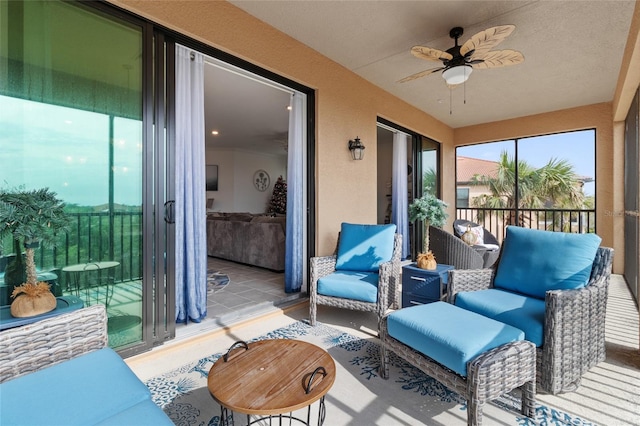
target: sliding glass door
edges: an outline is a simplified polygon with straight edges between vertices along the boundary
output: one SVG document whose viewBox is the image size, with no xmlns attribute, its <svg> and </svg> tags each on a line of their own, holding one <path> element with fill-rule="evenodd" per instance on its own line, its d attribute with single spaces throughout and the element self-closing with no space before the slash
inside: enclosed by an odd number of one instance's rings
<svg viewBox="0 0 640 426">
<path fill-rule="evenodd" d="M 440 144 L 434 140 L 418 134 L 382 118 L 378 117 L 377 121 L 378 177 L 378 223 L 395 223 L 401 228 L 401 219 L 398 212 L 394 212 L 394 208 L 399 211 L 404 209 L 404 219 L 408 221 L 408 214 L 406 210 L 413 200 L 429 193 L 440 198 Z M 409 222 L 405 237 L 409 243 L 405 250 L 404 256 L 415 259 L 424 239 L 423 227 Z M 394 193 L 406 193 L 406 199 L 401 201 L 392 199 L 392 187 Z M 393 182 L 397 177 L 406 175 L 407 180 L 406 187 Z M 406 172 L 398 156 L 400 152 L 407 156 L 407 166 Z M 390 162 L 391 157 L 396 161 L 395 165 Z M 397 149 L 406 143 L 406 148 Z M 401 204 L 406 203 L 407 208 Z"/>
<path fill-rule="evenodd" d="M 146 258 L 153 264 L 153 240 L 145 240 L 145 234 L 154 235 L 154 228 L 164 227 L 164 220 L 154 220 L 165 200 L 158 200 L 150 190 L 164 173 L 165 152 L 161 151 L 161 168 L 157 169 L 153 160 L 155 151 L 151 118 L 144 115 L 150 107 L 142 95 L 150 89 L 143 87 L 152 64 L 143 62 L 150 54 L 143 55 L 145 40 L 152 40 L 151 35 L 145 35 L 144 23 L 122 19 L 82 5 L 58 1 L 29 1 L 25 2 L 0 2 L 0 152 L 0 188 L 23 188 L 28 190 L 49 187 L 64 202 L 72 220 L 70 232 L 60 236 L 56 248 L 43 248 L 36 251 L 37 268 L 47 275 L 56 295 L 63 297 L 78 297 L 88 304 L 101 303 L 107 305 L 110 346 L 121 349 L 149 346 L 156 333 L 145 331 L 159 317 L 147 297 L 153 297 L 153 274 L 145 277 L 144 268 Z M 14 250 L 9 236 L 2 243 L 1 250 L 6 256 Z M 163 266 L 164 250 L 160 254 L 156 251 L 155 260 Z M 160 288 L 155 294 L 165 294 Z"/>
</svg>

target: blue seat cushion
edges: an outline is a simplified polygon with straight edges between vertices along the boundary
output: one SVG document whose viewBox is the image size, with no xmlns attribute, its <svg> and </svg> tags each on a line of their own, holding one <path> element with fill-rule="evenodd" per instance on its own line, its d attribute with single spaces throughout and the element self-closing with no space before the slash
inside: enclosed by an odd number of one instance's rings
<svg viewBox="0 0 640 426">
<path fill-rule="evenodd" d="M 594 234 L 579 234 L 545 231 L 512 226 L 508 226 L 494 282 L 495 287 L 543 299 L 547 291 L 556 290 L 578 289 L 584 287 L 588 283 L 596 253 L 601 241 L 600 237 Z"/>
<path fill-rule="evenodd" d="M 336 263 L 336 270 L 371 272 L 378 272 L 380 264 L 391 260 L 393 254 L 394 242 L 396 228 L 396 224 L 380 225 L 369 225 L 342 223 L 339 241 Z"/>
<path fill-rule="evenodd" d="M 371 273 L 356 271 L 337 271 L 319 279 L 318 284 L 317 292 L 322 295 L 356 300 L 373 303 L 377 302 L 377 289 L 379 277 L 378 273 Z"/>
<path fill-rule="evenodd" d="M 524 339 L 524 332 L 514 327 L 460 308 L 454 305 L 439 301 L 433 303 L 405 308 L 395 311 L 387 317 L 387 326 L 389 335 L 399 341 L 450 369 L 462 376 L 467 377 L 467 363 L 483 353 L 507 343 Z"/>
<path fill-rule="evenodd" d="M 63 425 L 67 426 L 96 424 L 151 398 L 149 390 L 136 376 L 116 352 L 108 348 L 104 348 L 29 374 L 5 382 L 0 385 L 0 413 L 2 425 Z"/>
<path fill-rule="evenodd" d="M 525 339 L 533 343 L 538 347 L 543 346 L 544 334 L 545 304 L 544 300 L 498 289 L 489 289 L 477 291 L 456 293 L 455 305 L 462 308 L 510 325 L 524 331 Z"/>
</svg>

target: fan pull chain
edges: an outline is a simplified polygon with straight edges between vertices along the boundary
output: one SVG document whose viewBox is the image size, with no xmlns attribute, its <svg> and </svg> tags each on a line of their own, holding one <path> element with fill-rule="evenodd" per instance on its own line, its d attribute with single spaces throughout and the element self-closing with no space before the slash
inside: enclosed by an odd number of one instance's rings
<svg viewBox="0 0 640 426">
<path fill-rule="evenodd" d="M 466 82 L 464 82 L 463 85 L 464 86 L 463 89 L 463 102 L 466 106 Z"/>
<path fill-rule="evenodd" d="M 463 83 L 463 104 L 467 105 L 466 104 L 466 81 L 467 79 L 466 74 L 467 70 L 465 66 L 464 72 L 465 74 L 465 79 Z"/>
<path fill-rule="evenodd" d="M 450 95 L 450 115 L 452 115 L 452 91 L 453 91 L 451 87 L 449 87 Z"/>
</svg>

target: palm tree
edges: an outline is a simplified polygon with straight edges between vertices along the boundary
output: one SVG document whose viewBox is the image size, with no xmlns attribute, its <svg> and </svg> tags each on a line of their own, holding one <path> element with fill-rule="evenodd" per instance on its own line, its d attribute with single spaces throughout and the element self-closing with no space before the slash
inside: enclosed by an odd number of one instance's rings
<svg viewBox="0 0 640 426">
<path fill-rule="evenodd" d="M 434 168 L 429 168 L 428 170 L 424 171 L 422 180 L 423 186 L 423 194 L 437 195 L 437 176 Z"/>
<path fill-rule="evenodd" d="M 477 175 L 472 178 L 472 183 L 476 185 L 484 185 L 489 188 L 490 194 L 484 194 L 473 198 L 472 203 L 474 207 L 492 209 L 510 209 L 507 224 L 523 226 L 526 221 L 532 219 L 524 217 L 522 213 L 516 218 L 516 207 L 528 209 L 542 209 L 546 208 L 567 209 L 578 209 L 583 207 L 585 199 L 580 178 L 575 173 L 571 164 L 565 160 L 551 158 L 547 164 L 537 169 L 522 160 L 517 161 L 518 185 L 518 193 L 516 198 L 516 161 L 504 151 L 500 155 L 496 176 Z M 483 213 L 479 211 L 477 219 L 481 222 Z M 554 215 L 554 221 L 562 219 Z M 567 219 L 564 223 L 571 223 Z"/>
</svg>

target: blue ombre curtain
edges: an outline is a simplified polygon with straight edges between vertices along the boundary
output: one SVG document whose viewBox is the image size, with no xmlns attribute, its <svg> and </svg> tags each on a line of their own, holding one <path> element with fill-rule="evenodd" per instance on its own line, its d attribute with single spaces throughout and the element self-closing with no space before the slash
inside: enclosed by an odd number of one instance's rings
<svg viewBox="0 0 640 426">
<path fill-rule="evenodd" d="M 286 236 L 285 281 L 285 291 L 288 293 L 301 291 L 303 279 L 303 228 L 304 212 L 303 199 L 304 193 L 303 189 L 304 181 L 304 144 L 303 102 L 302 95 L 294 93 L 291 98 L 291 108 L 289 121 L 288 144 L 287 189 Z"/>
<path fill-rule="evenodd" d="M 406 259 L 409 255 L 408 214 L 408 201 L 407 182 L 408 178 L 407 157 L 407 153 L 408 135 L 400 132 L 394 132 L 393 139 L 392 188 L 392 211 L 391 222 L 396 224 L 398 233 L 402 235 L 402 259 Z"/>
<path fill-rule="evenodd" d="M 176 169 L 175 173 L 176 185 L 175 207 L 176 247 L 175 259 L 176 281 L 176 323 L 186 323 L 190 321 L 199 322 L 207 315 L 206 282 L 207 262 L 206 251 L 205 163 L 204 94 L 204 55 L 176 44 Z"/>
</svg>

